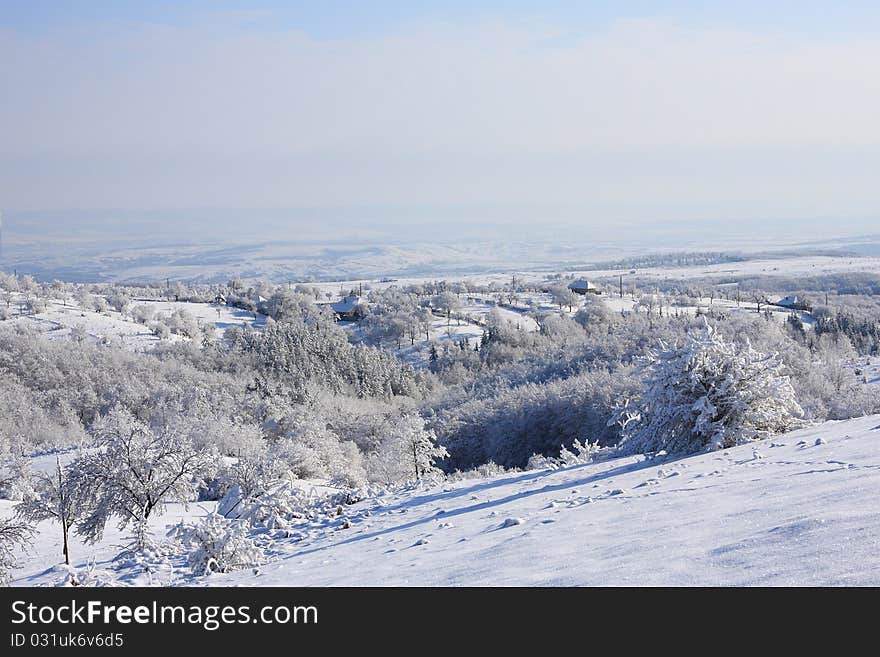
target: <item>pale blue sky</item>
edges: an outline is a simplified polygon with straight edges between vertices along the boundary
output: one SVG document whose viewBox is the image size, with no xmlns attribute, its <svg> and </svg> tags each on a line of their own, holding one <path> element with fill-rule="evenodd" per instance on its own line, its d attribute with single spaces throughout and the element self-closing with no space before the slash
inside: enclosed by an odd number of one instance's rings
<svg viewBox="0 0 880 657">
<path fill-rule="evenodd" d="M 2 24 L 15 29 L 39 30 L 66 25 L 85 25 L 103 21 L 150 22 L 182 26 L 197 23 L 212 14 L 238 14 L 238 22 L 249 27 L 299 29 L 318 37 L 334 38 L 396 30 L 414 22 L 437 21 L 460 23 L 489 20 L 518 21 L 540 20 L 568 26 L 577 31 L 598 29 L 620 18 L 663 18 L 695 26 L 721 26 L 745 29 L 780 29 L 819 33 L 832 31 L 861 32 L 875 28 L 880 17 L 880 4 L 864 0 L 849 0 L 845 3 L 811 0 L 741 0 L 735 1 L 681 0 L 666 2 L 639 0 L 616 1 L 610 0 L 581 2 L 553 0 L 448 0 L 442 1 L 408 0 L 325 0 L 321 2 L 198 0 L 2 0 Z"/>
<path fill-rule="evenodd" d="M 187 208 L 394 208 L 395 216 L 441 216 L 447 207 L 450 220 L 474 221 L 490 207 L 496 220 L 510 207 L 511 221 L 526 222 L 549 218 L 575 222 L 770 219 L 794 226 L 800 218 L 834 218 L 833 226 L 862 230 L 877 221 L 880 195 L 874 176 L 880 165 L 880 2 L 771 2 L 463 2 L 233 2 L 222 0 L 124 1 L 0 0 L 0 205 L 14 218 L 16 211 L 108 209 L 159 210 L 185 217 Z"/>
</svg>

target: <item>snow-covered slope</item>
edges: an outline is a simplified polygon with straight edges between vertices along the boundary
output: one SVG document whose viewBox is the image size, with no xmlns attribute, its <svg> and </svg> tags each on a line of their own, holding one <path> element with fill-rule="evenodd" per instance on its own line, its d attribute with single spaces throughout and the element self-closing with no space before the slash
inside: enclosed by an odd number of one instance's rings
<svg viewBox="0 0 880 657">
<path fill-rule="evenodd" d="M 352 523 L 351 529 L 332 528 L 316 538 L 284 545 L 284 553 L 257 576 L 244 572 L 202 580 L 209 584 L 285 585 L 880 585 L 880 415 L 848 421 L 827 423 L 758 444 L 666 462 L 646 462 L 639 458 L 623 458 L 551 471 L 534 471 L 466 481 L 363 502 L 348 510 Z"/>
<path fill-rule="evenodd" d="M 117 581 L 124 584 L 277 585 L 880 585 L 880 415 L 846 421 L 826 423 L 748 446 L 674 460 L 646 461 L 640 457 L 619 458 L 554 470 L 529 471 L 423 487 L 366 500 L 344 508 L 343 515 L 304 524 L 289 538 L 274 542 L 270 562 L 259 569 L 192 579 L 174 564 L 159 577 L 118 571 Z M 14 576 L 16 585 L 53 584 L 59 580 L 56 526 L 41 526 L 41 540 Z M 121 537 L 110 531 L 107 546 L 74 548 L 77 561 L 95 560 L 97 568 L 111 570 Z M 186 514 L 172 508 L 159 525 L 204 513 L 197 505 Z"/>
</svg>

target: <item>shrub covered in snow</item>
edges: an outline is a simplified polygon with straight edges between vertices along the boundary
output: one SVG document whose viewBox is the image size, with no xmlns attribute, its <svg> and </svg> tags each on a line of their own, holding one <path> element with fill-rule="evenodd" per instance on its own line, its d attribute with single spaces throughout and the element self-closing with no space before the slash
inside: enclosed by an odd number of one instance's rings
<svg viewBox="0 0 880 657">
<path fill-rule="evenodd" d="M 251 525 L 271 529 L 288 527 L 291 519 L 305 517 L 313 500 L 306 490 L 290 481 L 278 481 L 271 485 L 248 494 L 237 486 L 232 487 L 218 504 L 218 513 L 230 519 L 241 520 Z"/>
<path fill-rule="evenodd" d="M 802 413 L 789 378 L 783 371 L 783 363 L 776 355 L 758 352 L 748 342 L 743 347 L 727 341 L 707 322 L 703 330 L 690 333 L 683 346 L 661 349 L 653 354 L 636 418 L 626 426 L 624 444 L 628 451 L 640 453 L 684 453 L 729 447 L 789 430 L 797 426 Z"/>
<path fill-rule="evenodd" d="M 25 523 L 12 519 L 0 519 L 0 585 L 9 585 L 9 570 L 15 566 L 15 550 L 27 546 L 32 539 L 33 529 Z"/>
<path fill-rule="evenodd" d="M 212 573 L 224 573 L 244 568 L 255 567 L 265 562 L 264 552 L 248 535 L 248 524 L 239 520 L 231 520 L 213 512 L 197 523 L 185 524 L 181 523 L 173 528 L 168 535 L 188 551 L 188 564 L 194 575 L 208 575 Z"/>
<path fill-rule="evenodd" d="M 608 447 L 602 447 L 597 443 L 583 442 L 575 439 L 570 450 L 562 445 L 558 457 L 550 457 L 538 454 L 534 454 L 529 460 L 526 469 L 530 470 L 547 469 L 556 469 L 562 467 L 578 465 L 592 462 L 604 456 L 610 455 L 615 449 Z"/>
<path fill-rule="evenodd" d="M 231 520 L 239 520 L 252 527 L 273 530 L 280 530 L 282 535 L 286 535 L 294 526 L 307 523 L 316 518 L 341 515 L 344 505 L 352 504 L 366 496 L 376 496 L 382 489 L 375 487 L 369 487 L 353 490 L 336 490 L 320 486 L 311 486 L 304 482 L 296 480 L 281 480 L 256 493 L 247 495 L 237 486 L 233 486 L 218 503 L 217 513 Z"/>
</svg>

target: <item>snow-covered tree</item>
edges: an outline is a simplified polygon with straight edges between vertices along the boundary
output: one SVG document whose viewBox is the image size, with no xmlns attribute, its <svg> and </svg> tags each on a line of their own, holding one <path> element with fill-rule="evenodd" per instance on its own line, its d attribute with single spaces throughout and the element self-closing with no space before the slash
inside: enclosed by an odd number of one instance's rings
<svg viewBox="0 0 880 657">
<path fill-rule="evenodd" d="M 601 328 L 606 328 L 613 318 L 605 303 L 591 295 L 588 295 L 583 306 L 579 309 L 574 318 L 577 323 L 589 330 Z"/>
<path fill-rule="evenodd" d="M 449 323 L 451 316 L 460 309 L 461 305 L 459 298 L 454 294 L 450 292 L 443 292 L 434 296 L 431 301 L 432 307 L 445 315 L 447 319 L 447 323 Z"/>
<path fill-rule="evenodd" d="M 133 528 L 136 549 L 144 548 L 148 539 L 147 524 L 150 518 L 163 512 L 165 502 L 170 500 L 185 502 L 192 500 L 213 465 L 209 452 L 195 448 L 188 436 L 176 432 L 173 427 L 155 430 L 126 410 L 115 408 L 96 423 L 95 433 L 100 442 L 100 448 L 79 458 L 71 465 L 71 480 L 77 498 L 88 510 L 77 526 L 77 532 L 93 543 L 101 539 L 106 524 L 113 517 L 119 518 L 119 529 Z"/>
<path fill-rule="evenodd" d="M 109 307 L 106 299 L 102 296 L 93 296 L 92 299 L 92 303 L 94 308 L 96 312 L 102 313 L 107 311 Z"/>
<path fill-rule="evenodd" d="M 75 498 L 73 488 L 65 470 L 61 465 L 60 460 L 56 458 L 56 467 L 53 473 L 38 473 L 32 479 L 32 489 L 16 507 L 16 515 L 34 523 L 50 519 L 59 522 L 62 531 L 63 545 L 62 553 L 66 564 L 70 565 L 69 544 L 69 530 L 83 513 L 83 509 Z"/>
<path fill-rule="evenodd" d="M 444 447 L 436 444 L 437 438 L 432 430 L 426 429 L 424 419 L 415 412 L 390 418 L 383 426 L 384 436 L 376 452 L 371 455 L 369 462 L 372 477 L 392 483 L 413 479 L 419 479 L 439 471 L 435 464 L 437 460 L 444 458 L 449 455 Z"/>
<path fill-rule="evenodd" d="M 131 299 L 123 293 L 115 290 L 113 293 L 107 297 L 107 301 L 112 308 L 118 312 L 123 313 L 131 302 Z"/>
<path fill-rule="evenodd" d="M 273 446 L 272 456 L 280 463 L 286 464 L 289 471 L 293 476 L 304 479 L 332 479 L 352 487 L 362 484 L 366 478 L 358 448 L 348 441 L 342 441 L 327 425 L 326 421 L 312 413 L 298 409 L 281 420 L 278 427 L 284 434 Z"/>
<path fill-rule="evenodd" d="M 160 339 L 164 340 L 170 338 L 171 331 L 167 324 L 160 320 L 149 322 L 148 326 L 154 335 Z"/>
<path fill-rule="evenodd" d="M 653 354 L 639 408 L 639 419 L 629 424 L 624 432 L 625 444 L 631 452 L 654 453 L 664 450 L 668 453 L 688 453 L 706 449 L 725 448 L 789 430 L 796 426 L 803 413 L 797 401 L 789 377 L 783 373 L 783 364 L 776 354 L 767 354 L 756 351 L 746 339 L 746 345 L 738 345 L 726 340 L 707 322 L 703 330 L 691 333 L 682 347 L 660 348 Z"/>
<path fill-rule="evenodd" d="M 15 565 L 15 551 L 29 545 L 32 539 L 33 529 L 28 525 L 13 518 L 0 519 L 0 585 L 5 586 L 10 582 L 9 572 Z"/>
<path fill-rule="evenodd" d="M 155 314 L 155 307 L 147 304 L 140 304 L 132 308 L 131 314 L 135 321 L 142 324 L 146 324 L 154 318 Z"/>
<path fill-rule="evenodd" d="M 553 300 L 559 307 L 561 309 L 565 306 L 567 306 L 570 312 L 574 306 L 578 305 L 580 301 L 580 296 L 565 285 L 562 285 L 551 288 L 551 296 Z"/>
<path fill-rule="evenodd" d="M 33 478 L 33 473 L 30 467 L 30 459 L 22 455 L 12 455 L 6 452 L 10 445 L 0 443 L 0 498 L 15 500 L 21 500 L 32 490 Z M 5 437 L 0 432 L 0 441 Z"/>
</svg>

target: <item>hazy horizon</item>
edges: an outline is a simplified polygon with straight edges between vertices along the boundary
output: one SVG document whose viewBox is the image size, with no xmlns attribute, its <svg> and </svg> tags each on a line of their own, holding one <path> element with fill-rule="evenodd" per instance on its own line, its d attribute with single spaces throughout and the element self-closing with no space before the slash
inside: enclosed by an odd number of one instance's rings
<svg viewBox="0 0 880 657">
<path fill-rule="evenodd" d="M 537 249 L 584 240 L 586 256 L 617 243 L 621 250 L 730 247 L 832 239 L 875 234 L 880 196 L 874 173 L 880 166 L 880 8 L 863 1 L 832 8 L 818 2 L 740 3 L 595 3 L 579 8 L 563 2 L 326 3 L 213 1 L 61 3 L 35 0 L 27 3 L 0 2 L 0 143 L 0 195 L 5 259 L 56 257 L 58 267 L 80 268 L 78 258 L 121 247 L 246 245 L 285 239 L 307 242 L 401 245 L 462 240 L 509 244 L 534 242 Z"/>
</svg>

